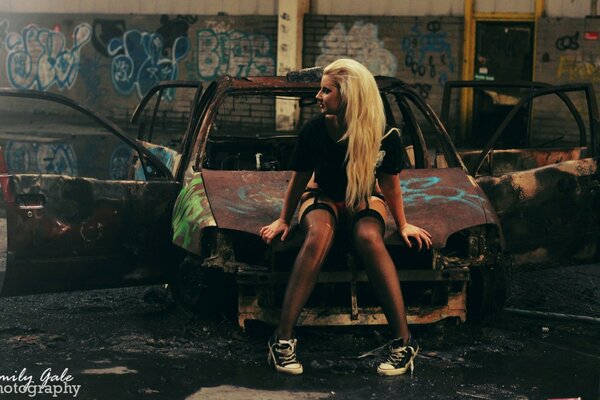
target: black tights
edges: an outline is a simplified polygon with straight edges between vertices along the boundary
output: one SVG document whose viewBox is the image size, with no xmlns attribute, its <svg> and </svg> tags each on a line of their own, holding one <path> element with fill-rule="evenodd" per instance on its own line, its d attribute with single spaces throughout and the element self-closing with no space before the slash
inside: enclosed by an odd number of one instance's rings
<svg viewBox="0 0 600 400">
<path fill-rule="evenodd" d="M 319 272 L 333 241 L 335 229 L 335 219 L 329 211 L 320 209 L 309 211 L 304 217 L 303 224 L 306 233 L 306 237 L 293 266 L 284 297 L 281 320 L 277 329 L 278 336 L 283 339 L 288 339 L 292 337 L 293 331 L 301 312 L 317 281 Z M 369 279 L 379 297 L 382 307 L 395 338 L 409 339 L 409 331 L 407 323 L 403 298 L 395 266 L 384 244 L 383 236 L 384 228 L 380 220 L 371 216 L 366 216 L 357 220 L 352 231 L 353 244 L 361 260 L 365 266 Z"/>
<path fill-rule="evenodd" d="M 333 242 L 335 227 L 335 218 L 328 210 L 316 209 L 305 214 L 303 221 L 303 227 L 306 233 L 306 237 L 294 263 L 285 294 L 282 309 L 282 314 L 277 332 L 279 337 L 283 339 L 288 339 L 292 337 L 293 329 L 303 308 L 315 285 L 322 265 Z"/>
<path fill-rule="evenodd" d="M 404 338 L 406 343 L 410 336 L 406 317 L 405 306 L 396 268 L 384 244 L 384 227 L 379 219 L 371 216 L 367 216 L 357 220 L 352 232 L 354 246 L 366 269 L 369 280 L 378 296 L 394 338 Z"/>
</svg>

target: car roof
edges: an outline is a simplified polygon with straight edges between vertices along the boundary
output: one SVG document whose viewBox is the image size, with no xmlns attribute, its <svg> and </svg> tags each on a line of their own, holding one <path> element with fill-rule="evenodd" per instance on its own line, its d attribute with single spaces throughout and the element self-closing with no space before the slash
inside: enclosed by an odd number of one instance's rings
<svg viewBox="0 0 600 400">
<path fill-rule="evenodd" d="M 225 75 L 218 78 L 215 82 L 217 86 L 237 90 L 260 91 L 279 90 L 283 91 L 288 90 L 300 90 L 305 89 L 311 92 L 320 87 L 320 81 L 290 81 L 284 76 L 251 76 L 242 78 L 238 78 L 227 75 Z M 408 85 L 402 81 L 393 77 L 377 76 L 375 78 L 380 90 L 386 90 L 392 88 L 396 88 L 409 89 Z"/>
</svg>

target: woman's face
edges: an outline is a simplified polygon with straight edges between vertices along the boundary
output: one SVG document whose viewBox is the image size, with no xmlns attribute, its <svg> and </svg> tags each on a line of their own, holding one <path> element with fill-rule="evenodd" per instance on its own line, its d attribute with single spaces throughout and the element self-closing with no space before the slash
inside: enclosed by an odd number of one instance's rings
<svg viewBox="0 0 600 400">
<path fill-rule="evenodd" d="M 332 114 L 336 115 L 342 110 L 342 101 L 339 89 L 334 80 L 329 75 L 324 75 L 321 80 L 321 87 L 316 96 L 317 102 L 322 113 L 327 114 Z"/>
</svg>

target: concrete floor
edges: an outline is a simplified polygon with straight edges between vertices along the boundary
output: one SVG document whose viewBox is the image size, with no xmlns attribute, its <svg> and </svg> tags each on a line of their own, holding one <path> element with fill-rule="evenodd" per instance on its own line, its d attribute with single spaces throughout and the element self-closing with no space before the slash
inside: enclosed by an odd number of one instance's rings
<svg viewBox="0 0 600 400">
<path fill-rule="evenodd" d="M 24 368 L 35 385 L 50 374 L 62 385 L 60 376 L 66 368 L 72 379 L 68 384 L 80 386 L 77 398 L 86 399 L 333 399 L 496 399 L 600 398 L 600 324 L 522 317 L 506 311 L 484 322 L 456 325 L 451 323 L 412 327 L 421 346 L 414 374 L 392 378 L 381 378 L 375 372 L 377 357 L 357 359 L 357 355 L 377 347 L 387 340 L 387 327 L 303 328 L 298 329 L 299 356 L 305 367 L 305 375 L 297 377 L 280 376 L 266 366 L 266 340 L 273 327 L 255 322 L 244 334 L 229 320 L 200 321 L 182 312 L 159 287 L 120 289 L 0 299 L 0 380 L 19 376 Z M 560 296 L 542 296 L 550 289 L 593 307 L 572 310 L 564 299 L 565 308 L 550 306 L 556 312 L 578 311 L 596 317 L 600 294 L 595 283 L 600 277 L 600 265 L 581 267 L 556 268 L 523 272 L 516 276 L 516 291 L 509 301 L 509 307 L 541 310 Z M 566 279 L 549 279 L 566 273 L 586 278 L 580 289 L 560 286 Z M 30 398 L 25 394 L 15 395 L 3 393 L 0 398 Z M 546 288 L 539 290 L 540 276 L 546 277 Z M 57 398 L 74 398 L 72 394 L 61 394 Z M 582 298 L 586 289 L 592 297 Z"/>
</svg>

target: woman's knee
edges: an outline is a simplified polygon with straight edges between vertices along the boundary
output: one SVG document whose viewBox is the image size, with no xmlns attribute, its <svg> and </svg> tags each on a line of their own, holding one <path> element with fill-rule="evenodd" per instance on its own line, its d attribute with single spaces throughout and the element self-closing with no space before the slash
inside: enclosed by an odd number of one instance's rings
<svg viewBox="0 0 600 400">
<path fill-rule="evenodd" d="M 329 251 L 333 242 L 334 230 L 327 227 L 319 227 L 314 229 L 309 230 L 306 235 L 298 256 L 303 261 L 300 263 L 306 267 L 312 267 L 319 269 L 322 261 Z"/>
<path fill-rule="evenodd" d="M 353 240 L 357 246 L 366 247 L 381 247 L 384 243 L 382 229 L 380 225 L 380 222 L 374 219 L 371 221 L 367 221 L 365 217 L 365 220 L 356 222 L 353 232 Z"/>
<path fill-rule="evenodd" d="M 325 220 L 311 221 L 307 221 L 305 228 L 305 243 L 312 245 L 316 243 L 328 242 L 333 238 L 335 231 L 335 222 L 332 220 L 323 219 Z"/>
</svg>

